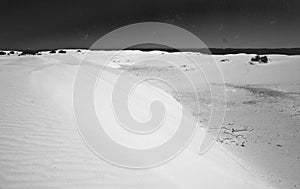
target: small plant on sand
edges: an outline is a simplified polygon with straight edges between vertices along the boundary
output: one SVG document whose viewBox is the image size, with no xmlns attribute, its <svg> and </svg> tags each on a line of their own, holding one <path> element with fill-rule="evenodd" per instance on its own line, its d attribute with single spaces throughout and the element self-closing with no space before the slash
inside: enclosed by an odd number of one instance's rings
<svg viewBox="0 0 300 189">
<path fill-rule="evenodd" d="M 58 53 L 65 54 L 66 54 L 66 51 L 62 50 L 59 50 Z"/>
<path fill-rule="evenodd" d="M 261 56 L 257 55 L 256 56 L 251 58 L 251 61 L 254 62 L 259 62 L 260 61 L 260 57 Z"/>
<path fill-rule="evenodd" d="M 260 58 L 261 63 L 268 63 L 269 59 L 268 60 L 267 56 L 263 56 L 262 58 L 261 56 L 261 60 Z"/>
<path fill-rule="evenodd" d="M 41 53 L 37 50 L 23 50 L 21 54 L 17 55 L 19 56 L 32 55 L 41 55 Z"/>
<path fill-rule="evenodd" d="M 256 56 L 251 58 L 251 60 L 250 64 L 253 65 L 253 62 L 257 62 L 261 64 L 268 63 L 269 61 L 268 57 L 266 56 L 262 56 L 262 57 L 258 55 L 256 55 Z"/>
<path fill-rule="evenodd" d="M 228 62 L 230 60 L 228 59 L 221 59 L 220 62 Z"/>
</svg>

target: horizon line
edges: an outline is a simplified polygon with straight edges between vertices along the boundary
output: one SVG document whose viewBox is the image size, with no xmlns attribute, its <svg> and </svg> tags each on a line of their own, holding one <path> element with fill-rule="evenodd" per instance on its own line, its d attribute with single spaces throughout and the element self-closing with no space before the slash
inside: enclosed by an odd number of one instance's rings
<svg viewBox="0 0 300 189">
<path fill-rule="evenodd" d="M 41 49 L 1 49 L 0 51 L 29 51 L 36 52 L 58 50 L 81 50 L 102 51 L 111 51 L 132 50 L 138 50 L 146 52 L 153 51 L 175 52 L 196 52 L 206 54 L 224 55 L 227 54 L 237 54 L 241 53 L 250 54 L 256 54 L 260 55 L 265 54 L 277 54 L 296 55 L 300 55 L 300 47 L 286 48 L 182 48 L 178 49 L 165 47 L 158 48 L 142 47 L 144 48 L 139 47 L 141 48 L 132 48 L 122 49 L 112 48 L 100 49 L 78 48 L 59 48 L 47 49 L 49 48 Z"/>
</svg>

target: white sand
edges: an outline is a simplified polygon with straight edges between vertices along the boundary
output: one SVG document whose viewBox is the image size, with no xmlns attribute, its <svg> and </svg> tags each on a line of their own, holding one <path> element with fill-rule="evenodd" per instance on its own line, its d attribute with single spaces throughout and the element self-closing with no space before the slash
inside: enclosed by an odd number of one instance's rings
<svg viewBox="0 0 300 189">
<path fill-rule="evenodd" d="M 176 158 L 159 167 L 146 170 L 134 170 L 119 168 L 100 159 L 85 145 L 76 128 L 72 107 L 72 85 L 78 63 L 83 54 L 69 51 L 67 55 L 59 54 L 52 55 L 45 53 L 41 56 L 29 56 L 19 57 L 15 55 L 0 57 L 0 167 L 0 188 L 198 188 L 271 188 L 268 184 L 262 181 L 261 175 L 252 173 L 234 159 L 220 145 L 216 145 L 207 153 L 203 155 L 197 155 L 198 145 L 204 132 L 198 132 L 190 146 Z M 118 68 L 123 64 L 131 65 L 140 58 L 147 56 L 162 56 L 156 52 L 156 54 L 130 53 L 121 57 L 123 61 L 116 61 L 112 67 Z M 163 92 L 153 87 L 147 87 L 146 91 L 136 94 L 147 101 L 149 94 L 161 96 Z M 178 110 L 178 104 L 171 97 L 163 95 L 170 109 Z M 107 55 L 111 52 L 94 52 L 94 58 L 87 60 L 94 64 L 98 64 L 97 59 Z M 113 71 L 107 75 L 107 80 L 114 79 Z M 109 119 L 108 113 L 105 118 Z M 138 103 L 138 100 L 131 103 Z M 107 90 L 111 90 L 108 86 Z"/>
<path fill-rule="evenodd" d="M 271 185 L 280 188 L 295 188 L 300 187 L 300 138 L 299 134 L 300 112 L 300 74 L 300 56 L 272 55 L 268 55 L 271 61 L 269 64 L 260 64 L 250 65 L 249 60 L 256 55 L 236 54 L 238 55 L 216 55 L 214 57 L 221 69 L 226 83 L 227 105 L 226 117 L 220 135 L 216 141 L 229 152 L 232 157 L 250 171 Z M 139 77 L 146 77 L 155 76 L 175 80 L 174 73 L 174 68 L 165 67 L 149 64 L 134 65 L 124 66 L 121 68 Z M 210 94 L 206 86 L 199 84 L 200 106 L 200 121 L 206 126 L 209 119 L 209 113 L 211 101 Z M 164 53 L 160 55 L 154 54 L 160 58 L 166 60 L 170 60 L 181 68 L 188 75 L 201 80 L 201 76 L 195 75 L 194 70 L 195 66 L 190 62 L 174 58 L 179 56 L 175 54 Z M 197 116 L 195 101 L 190 98 L 190 91 L 185 89 L 185 83 L 180 84 L 180 80 L 178 80 L 178 89 L 184 101 L 183 104 L 190 109 L 193 115 Z M 186 53 L 193 57 L 196 57 L 199 65 L 204 65 L 209 69 L 209 56 L 196 53 Z M 157 86 L 171 93 L 172 91 L 158 84 Z M 131 62 L 138 62 L 139 58 L 133 58 Z M 150 54 L 144 53 L 144 57 Z M 219 83 L 214 84 L 218 87 Z"/>
</svg>

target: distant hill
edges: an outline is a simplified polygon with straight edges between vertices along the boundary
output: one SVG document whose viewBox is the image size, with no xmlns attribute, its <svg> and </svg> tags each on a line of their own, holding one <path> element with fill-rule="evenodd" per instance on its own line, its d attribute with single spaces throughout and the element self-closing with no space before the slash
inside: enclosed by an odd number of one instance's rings
<svg viewBox="0 0 300 189">
<path fill-rule="evenodd" d="M 250 54 L 264 55 L 265 54 L 274 54 L 293 55 L 300 55 L 300 48 L 277 48 L 275 49 L 261 48 L 217 48 L 203 49 L 205 48 L 199 49 L 188 49 L 190 48 L 183 49 L 165 48 L 128 48 L 128 50 L 133 50 L 152 51 L 157 50 L 171 52 L 198 52 L 206 54 L 222 55 L 231 54 L 237 54 L 241 53 Z"/>
<path fill-rule="evenodd" d="M 152 51 L 157 50 L 171 52 L 198 52 L 206 54 L 213 54 L 217 55 L 234 54 L 244 53 L 249 54 L 256 54 L 260 55 L 267 54 L 275 54 L 296 55 L 300 55 L 300 48 L 209 48 L 209 50 L 206 48 L 192 49 L 194 48 L 185 48 L 177 49 L 163 45 L 155 44 L 141 44 L 143 45 L 138 45 L 127 48 L 127 50 L 133 50 Z"/>
<path fill-rule="evenodd" d="M 265 55 L 272 54 L 293 55 L 300 55 L 300 48 L 208 48 L 210 49 L 204 48 L 195 49 L 193 48 L 185 48 L 177 49 L 163 45 L 160 45 L 144 44 L 142 45 L 138 45 L 134 46 L 124 49 L 125 50 L 138 50 L 147 52 L 150 51 L 155 51 L 176 52 L 197 52 L 205 54 L 223 55 L 230 54 L 237 54 L 241 53 L 250 54 Z M 13 49 L 15 50 L 23 52 L 21 55 L 26 54 L 36 53 L 45 51 L 49 51 L 55 53 L 53 52 L 57 50 L 50 49 L 28 50 L 21 50 Z M 121 50 L 119 49 L 99 49 L 73 48 L 63 48 L 66 49 L 75 50 L 80 51 L 77 49 L 86 50 Z M 11 49 L 6 49 L 9 50 L 13 50 Z"/>
<path fill-rule="evenodd" d="M 219 48 L 211 48 L 210 50 L 212 54 L 220 55 L 231 54 L 245 53 L 248 54 L 256 54 L 260 55 L 267 54 L 275 54 L 294 55 L 300 55 L 300 48 L 278 48 L 274 49 L 262 48 L 256 48 L 258 49 L 252 48 L 239 49 L 227 48 L 223 49 Z"/>
</svg>

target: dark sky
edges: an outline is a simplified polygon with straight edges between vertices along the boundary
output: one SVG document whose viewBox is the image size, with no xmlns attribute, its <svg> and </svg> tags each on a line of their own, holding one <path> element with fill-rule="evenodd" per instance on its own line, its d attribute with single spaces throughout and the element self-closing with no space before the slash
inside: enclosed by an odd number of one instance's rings
<svg viewBox="0 0 300 189">
<path fill-rule="evenodd" d="M 112 30 L 132 23 L 150 21 L 164 22 L 174 24 L 188 30 L 196 35 L 209 47 L 252 48 L 269 48 L 292 47 L 300 47 L 300 0 L 294 0 L 186 0 L 182 1 L 170 0 L 147 1 L 143 0 L 122 0 L 90 1 L 86 0 L 76 1 L 43 1 L 11 1 L 1 2 L 0 9 L 0 49 L 39 49 L 62 48 L 87 48 L 91 45 L 99 38 Z"/>
</svg>

